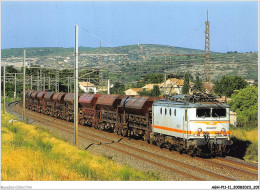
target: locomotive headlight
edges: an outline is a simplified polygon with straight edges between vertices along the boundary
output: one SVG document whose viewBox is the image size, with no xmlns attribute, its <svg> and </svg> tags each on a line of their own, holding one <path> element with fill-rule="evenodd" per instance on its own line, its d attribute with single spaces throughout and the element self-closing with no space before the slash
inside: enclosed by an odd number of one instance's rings
<svg viewBox="0 0 260 190">
<path fill-rule="evenodd" d="M 200 128 L 197 129 L 198 132 L 202 132 L 202 129 Z"/>
<path fill-rule="evenodd" d="M 200 129 L 199 127 L 197 130 L 197 136 L 200 136 L 200 134 L 202 131 L 201 127 Z"/>
<path fill-rule="evenodd" d="M 220 130 L 222 131 L 224 136 L 228 135 L 226 134 L 226 130 L 227 129 L 223 128 Z"/>
</svg>

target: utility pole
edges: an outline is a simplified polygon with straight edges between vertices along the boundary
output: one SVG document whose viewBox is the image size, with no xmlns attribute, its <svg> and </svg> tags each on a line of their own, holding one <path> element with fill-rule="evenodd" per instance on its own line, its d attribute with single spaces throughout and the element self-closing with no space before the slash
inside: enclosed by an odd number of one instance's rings
<svg viewBox="0 0 260 190">
<path fill-rule="evenodd" d="M 45 91 L 45 73 L 43 76 L 43 91 Z"/>
<path fill-rule="evenodd" d="M 206 83 L 207 81 L 209 86 L 210 80 L 210 68 L 209 64 L 210 60 L 210 33 L 208 17 L 208 10 L 207 12 L 207 21 L 205 23 L 205 43 L 204 60 L 204 74 L 206 78 Z"/>
<path fill-rule="evenodd" d="M 74 77 L 74 141 L 76 148 L 78 145 L 78 25 L 75 25 L 75 60 Z"/>
<path fill-rule="evenodd" d="M 166 72 L 164 75 L 164 81 L 163 88 L 164 86 L 163 90 L 163 94 L 166 94 L 166 89 L 167 91 L 166 84 Z"/>
<path fill-rule="evenodd" d="M 49 75 L 48 88 L 50 91 L 51 89 L 51 79 Z"/>
<path fill-rule="evenodd" d="M 23 121 L 25 122 L 26 121 L 25 118 L 26 120 L 25 116 L 26 118 L 25 113 L 25 87 L 26 89 L 25 78 L 26 77 L 25 74 L 26 76 L 25 64 L 26 50 L 24 50 L 24 54 L 23 65 Z"/>
<path fill-rule="evenodd" d="M 39 91 L 39 72 L 38 70 L 37 83 L 37 91 Z"/>
<path fill-rule="evenodd" d="M 33 85 L 32 74 L 31 77 L 31 91 L 33 89 Z"/>
<path fill-rule="evenodd" d="M 40 69 L 40 90 L 42 90 L 42 69 Z"/>
<path fill-rule="evenodd" d="M 16 100 L 16 90 L 17 92 L 16 83 L 16 74 L 18 73 L 15 73 L 15 88 L 14 97 Z"/>
<path fill-rule="evenodd" d="M 68 78 L 68 94 L 70 91 L 70 77 L 66 77 Z"/>
<path fill-rule="evenodd" d="M 6 79 L 5 81 L 6 71 L 6 64 L 4 61 L 4 75 L 3 88 L 4 92 L 3 90 L 3 97 L 4 101 L 3 104 L 4 102 L 3 109 L 3 114 L 5 114 L 5 109 L 6 111 L 5 106 L 5 97 L 6 99 L 5 90 L 5 85 Z"/>
<path fill-rule="evenodd" d="M 73 81 L 71 77 L 69 77 L 69 92 L 72 93 L 73 91 Z"/>
<path fill-rule="evenodd" d="M 108 79 L 108 90 L 107 94 L 110 94 L 110 79 Z"/>
<path fill-rule="evenodd" d="M 56 84 L 55 91 L 58 92 L 59 92 L 59 71 L 60 70 L 56 69 Z"/>
</svg>

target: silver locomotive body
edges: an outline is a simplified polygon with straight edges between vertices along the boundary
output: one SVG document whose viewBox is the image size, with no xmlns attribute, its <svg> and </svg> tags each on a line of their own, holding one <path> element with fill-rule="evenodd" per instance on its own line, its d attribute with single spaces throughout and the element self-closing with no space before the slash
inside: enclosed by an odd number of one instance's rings
<svg viewBox="0 0 260 190">
<path fill-rule="evenodd" d="M 153 112 L 152 129 L 154 142 L 160 146 L 165 146 L 169 148 L 175 149 L 181 152 L 186 152 L 193 155 L 204 154 L 225 155 L 229 150 L 228 146 L 232 144 L 230 137 L 230 107 L 226 104 L 220 103 L 211 99 L 210 100 L 201 98 L 196 101 L 190 96 L 178 95 L 169 100 L 163 100 L 154 102 L 153 107 Z"/>
</svg>

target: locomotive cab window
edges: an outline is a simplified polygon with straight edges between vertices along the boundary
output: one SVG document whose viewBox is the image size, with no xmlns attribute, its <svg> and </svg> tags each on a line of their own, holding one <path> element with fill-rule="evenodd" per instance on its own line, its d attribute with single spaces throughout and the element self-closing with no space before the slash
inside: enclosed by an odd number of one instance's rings
<svg viewBox="0 0 260 190">
<path fill-rule="evenodd" d="M 162 114 L 162 108 L 160 108 L 160 114 Z"/>
<path fill-rule="evenodd" d="M 212 117 L 226 117 L 226 109 L 212 109 Z"/>
<path fill-rule="evenodd" d="M 196 111 L 196 116 L 199 117 L 210 117 L 210 109 L 206 108 L 198 108 Z"/>
<path fill-rule="evenodd" d="M 167 113 L 167 109 L 165 107 L 165 116 Z"/>
<path fill-rule="evenodd" d="M 171 108 L 169 111 L 169 115 L 171 115 Z"/>
</svg>

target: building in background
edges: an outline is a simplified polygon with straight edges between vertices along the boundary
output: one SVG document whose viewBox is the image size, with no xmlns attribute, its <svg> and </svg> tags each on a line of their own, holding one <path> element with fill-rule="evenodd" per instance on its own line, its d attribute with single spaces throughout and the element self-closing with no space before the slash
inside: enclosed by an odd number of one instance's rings
<svg viewBox="0 0 260 190">
<path fill-rule="evenodd" d="M 152 90 L 155 85 L 159 86 L 162 84 L 147 84 L 141 88 L 145 91 L 148 91 Z"/>
<path fill-rule="evenodd" d="M 182 94 L 182 89 L 184 85 L 184 81 L 183 79 L 171 78 L 169 79 L 164 82 L 159 86 L 161 91 L 161 93 L 169 95 L 168 94 L 174 95 L 175 94 Z M 189 93 L 193 92 L 191 90 L 193 85 L 194 85 L 191 81 L 190 84 L 190 88 Z"/>
<path fill-rule="evenodd" d="M 126 96 L 127 95 L 138 95 L 138 92 L 142 91 L 144 89 L 140 88 L 131 88 L 125 91 Z"/>
<path fill-rule="evenodd" d="M 232 124 L 235 128 L 237 124 L 237 113 L 232 111 L 230 111 L 230 124 Z"/>
<path fill-rule="evenodd" d="M 97 87 L 93 84 L 89 82 L 78 82 L 79 84 L 79 88 L 85 92 L 88 93 L 95 93 L 96 95 L 97 91 Z"/>
</svg>

